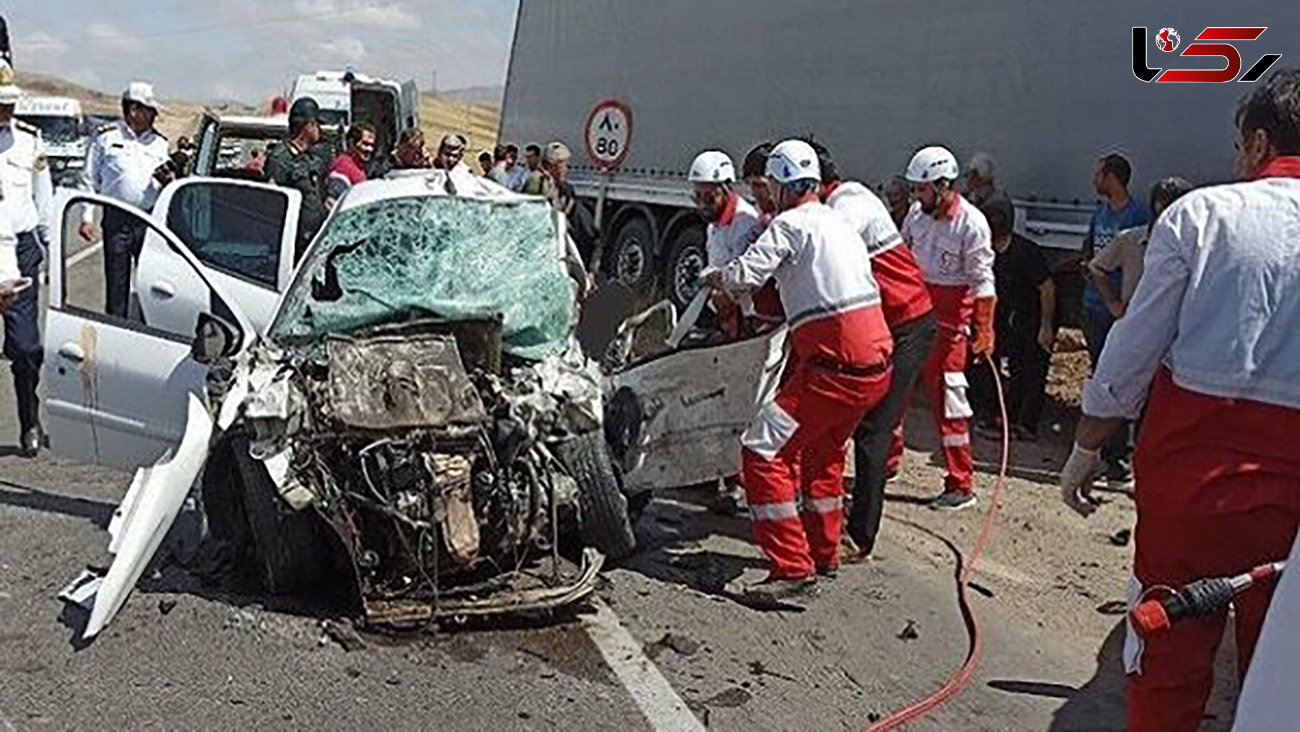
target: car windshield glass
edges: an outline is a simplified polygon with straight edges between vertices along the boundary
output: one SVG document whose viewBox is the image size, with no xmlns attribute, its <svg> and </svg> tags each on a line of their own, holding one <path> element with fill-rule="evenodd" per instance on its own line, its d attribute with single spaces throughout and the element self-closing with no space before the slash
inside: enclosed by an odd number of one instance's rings
<svg viewBox="0 0 1300 732">
<path fill-rule="evenodd" d="M 573 286 L 562 265 L 553 213 L 546 201 L 497 202 L 463 198 L 426 196 L 388 199 L 342 211 L 332 218 L 308 253 L 267 335 L 284 348 L 317 343 L 325 336 L 420 316 L 453 319 L 496 314 L 503 318 L 504 350 L 526 359 L 541 359 L 565 350 L 576 310 Z"/>
<path fill-rule="evenodd" d="M 40 129 L 43 141 L 48 144 L 61 144 L 75 141 L 80 137 L 81 125 L 78 119 L 73 117 L 41 116 L 24 116 L 19 117 Z"/>
</svg>

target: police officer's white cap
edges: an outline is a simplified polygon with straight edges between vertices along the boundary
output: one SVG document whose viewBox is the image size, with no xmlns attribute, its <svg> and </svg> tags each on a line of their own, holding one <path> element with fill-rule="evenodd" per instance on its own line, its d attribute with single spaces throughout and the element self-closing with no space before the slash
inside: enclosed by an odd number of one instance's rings
<svg viewBox="0 0 1300 732">
<path fill-rule="evenodd" d="M 7 62 L 0 60 L 0 105 L 16 105 L 22 95 L 22 91 L 15 83 L 15 75 L 13 69 Z"/>
<path fill-rule="evenodd" d="M 159 110 L 160 106 L 155 97 L 153 85 L 147 82 L 133 81 L 129 85 L 123 95 L 123 101 L 128 101 L 135 102 L 155 110 Z"/>
</svg>

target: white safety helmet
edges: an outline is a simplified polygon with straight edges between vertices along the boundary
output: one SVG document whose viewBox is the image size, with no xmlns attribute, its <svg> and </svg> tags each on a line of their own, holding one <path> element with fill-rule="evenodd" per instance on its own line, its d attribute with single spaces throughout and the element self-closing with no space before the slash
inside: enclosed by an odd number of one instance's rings
<svg viewBox="0 0 1300 732">
<path fill-rule="evenodd" d="M 689 183 L 713 183 L 718 184 L 736 181 L 736 174 L 733 162 L 727 154 L 719 151 L 707 151 L 698 155 L 692 163 L 688 177 Z"/>
<path fill-rule="evenodd" d="M 907 167 L 905 178 L 912 183 L 932 183 L 942 180 L 956 180 L 959 176 L 959 167 L 956 159 L 949 150 L 941 146 L 931 146 L 919 150 L 913 157 Z"/>
<path fill-rule="evenodd" d="M 776 146 L 769 155 L 766 168 L 767 176 L 778 184 L 785 185 L 803 180 L 820 181 L 821 175 L 817 152 L 806 142 L 798 139 L 784 141 Z"/>
</svg>

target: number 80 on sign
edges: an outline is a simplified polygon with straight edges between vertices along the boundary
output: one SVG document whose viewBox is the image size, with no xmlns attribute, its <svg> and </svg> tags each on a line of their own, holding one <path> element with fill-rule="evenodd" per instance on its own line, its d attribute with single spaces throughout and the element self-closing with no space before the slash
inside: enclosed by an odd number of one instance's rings
<svg viewBox="0 0 1300 732">
<path fill-rule="evenodd" d="M 588 116 L 585 133 L 585 142 L 588 156 L 597 167 L 612 170 L 617 169 L 626 157 L 630 145 L 633 121 L 631 109 L 627 105 L 615 100 L 605 100 L 596 105 Z"/>
</svg>

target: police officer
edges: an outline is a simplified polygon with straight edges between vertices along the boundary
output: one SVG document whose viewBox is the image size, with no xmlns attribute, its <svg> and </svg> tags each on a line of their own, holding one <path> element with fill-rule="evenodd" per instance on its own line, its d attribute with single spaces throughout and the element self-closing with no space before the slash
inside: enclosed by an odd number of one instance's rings
<svg viewBox="0 0 1300 732">
<path fill-rule="evenodd" d="M 20 427 L 20 455 L 34 458 L 42 442 L 37 389 L 43 357 L 43 348 L 39 332 L 39 268 L 43 258 L 40 240 L 48 240 L 53 188 L 44 147 L 38 129 L 13 117 L 14 109 L 22 91 L 13 83 L 13 72 L 7 63 L 0 61 L 0 219 L 4 220 L 7 237 L 14 245 L 15 272 L 0 272 L 0 281 L 13 281 L 20 278 L 24 288 L 19 294 L 0 297 L 0 310 L 4 311 L 4 353 L 11 363 Z"/>
<path fill-rule="evenodd" d="M 295 259 L 302 254 L 327 217 L 325 198 L 325 181 L 332 156 L 326 146 L 321 144 L 321 129 L 318 119 L 319 108 L 316 102 L 308 96 L 295 101 L 289 111 L 289 137 L 268 152 L 264 168 L 266 176 L 278 185 L 296 189 L 303 194 L 298 224 L 298 239 Z"/>
<path fill-rule="evenodd" d="M 83 187 L 145 211 L 151 210 L 162 188 L 174 179 L 176 172 L 170 160 L 167 139 L 154 128 L 158 106 L 151 83 L 132 82 L 122 96 L 123 120 L 102 127 L 88 149 L 83 175 Z M 142 249 L 146 223 L 107 206 L 103 212 L 103 227 L 106 314 L 128 318 L 132 266 Z M 93 242 L 97 236 L 92 207 L 86 206 L 78 235 L 87 242 Z"/>
</svg>

